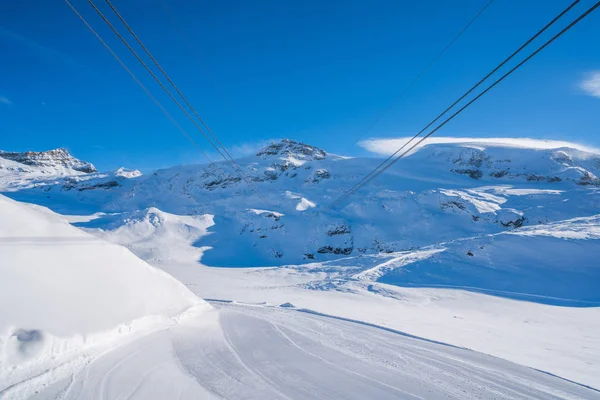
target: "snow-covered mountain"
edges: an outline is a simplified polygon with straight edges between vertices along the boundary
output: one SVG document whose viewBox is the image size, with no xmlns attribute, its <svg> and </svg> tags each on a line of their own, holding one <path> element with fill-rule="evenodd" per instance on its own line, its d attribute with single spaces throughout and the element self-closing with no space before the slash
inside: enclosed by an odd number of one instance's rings
<svg viewBox="0 0 600 400">
<path fill-rule="evenodd" d="M 36 275 L 44 258 L 69 261 L 55 264 L 58 276 L 88 257 L 108 265 L 110 273 L 102 276 L 104 284 L 117 285 L 116 292 L 131 285 L 131 292 L 152 306 L 148 314 L 175 315 L 145 296 L 156 291 L 177 306 L 195 301 L 164 277 L 142 294 L 130 280 L 144 280 L 155 273 L 140 261 L 112 253 L 119 250 L 99 240 L 88 255 L 82 253 L 81 237 L 66 224 L 45 227 L 44 218 L 61 218 L 97 237 L 124 246 L 144 260 L 168 272 L 201 297 L 249 301 L 258 304 L 307 309 L 351 320 L 355 319 L 504 358 L 595 387 L 600 349 L 597 332 L 600 297 L 595 285 L 600 279 L 600 154 L 568 146 L 541 148 L 481 142 L 429 144 L 408 156 L 337 208 L 327 206 L 379 163 L 381 159 L 343 157 L 303 143 L 283 139 L 237 161 L 262 196 L 257 195 L 225 162 L 171 167 L 142 176 L 138 171 L 121 169 L 109 173 L 54 169 L 50 174 L 28 169 L 0 168 L 0 192 L 13 199 L 35 204 L 19 210 L 16 202 L 0 201 L 1 218 L 12 223 L 5 231 L 13 235 L 20 223 L 43 230 L 22 233 L 33 262 L 11 266 L 11 275 L 21 270 Z M 210 355 L 224 335 L 198 325 L 169 344 L 153 339 L 148 347 L 163 349 L 147 353 L 134 346 L 115 355 L 127 360 L 123 375 L 139 373 L 148 353 L 157 372 L 166 367 L 171 372 L 138 379 L 148 391 L 150 380 L 170 382 L 171 376 L 188 383 L 189 376 L 180 372 L 181 362 L 199 377 L 208 377 L 212 367 L 195 371 L 204 347 Z M 222 329 L 234 338 L 240 327 L 259 326 L 260 335 L 279 338 L 282 330 L 262 330 L 263 323 L 248 319 L 235 308 L 236 318 L 223 317 Z M 112 368 L 114 361 L 92 362 L 90 372 L 103 388 L 106 382 L 95 369 Z M 129 268 L 122 286 L 108 277 L 120 277 L 122 263 L 139 265 L 136 277 Z M 37 236 L 60 244 L 67 253 L 47 254 L 54 246 L 37 246 Z M 132 310 L 132 319 L 144 314 L 133 300 L 126 298 L 123 313 Z M 35 318 L 30 326 L 48 331 L 40 314 L 29 308 L 26 314 Z M 4 336 L 10 354 L 18 356 L 19 337 Z M 207 268 L 203 266 L 278 266 L 282 268 Z M 39 208 L 43 224 L 33 221 L 28 215 L 32 208 Z M 74 382 L 94 393 L 95 381 Z M 112 323 L 121 314 L 107 311 L 107 329 Z M 4 325 L 15 324 L 19 316 L 10 313 Z M 88 321 L 83 316 L 77 329 L 85 331 Z M 40 300 L 31 286 L 24 295 Z M 58 295 L 50 308 L 63 309 Z M 83 290 L 96 294 L 87 279 Z M 21 369 L 6 375 L 17 381 Z M 11 260 L 23 254 L 12 247 Z M 78 390 L 68 392 L 65 398 L 77 398 Z M 121 381 L 134 387 L 139 381 L 127 379 Z M 121 300 L 109 303 L 118 311 Z M 206 335 L 208 344 L 195 342 Z M 291 351 L 282 344 L 281 353 Z M 284 318 L 281 326 L 291 323 Z"/>
<path fill-rule="evenodd" d="M 77 172 L 90 173 L 97 172 L 96 168 L 90 163 L 82 161 L 74 157 L 64 148 L 58 148 L 58 149 L 39 152 L 30 151 L 24 152 L 12 152 L 0 151 L 0 161 L 2 164 L 0 168 L 11 169 L 21 168 L 21 172 L 38 172 L 48 174 L 67 174 Z M 6 164 L 6 160 L 14 162 Z"/>
<path fill-rule="evenodd" d="M 189 255 L 202 246 L 202 261 L 208 265 L 249 266 L 280 265 L 334 259 L 345 256 L 403 251 L 472 236 L 497 233 L 523 226 L 531 226 L 594 214 L 599 205 L 600 155 L 571 148 L 542 149 L 454 144 L 437 144 L 426 146 L 397 164 L 338 208 L 331 209 L 327 206 L 378 163 L 380 159 L 352 158 L 334 155 L 313 146 L 289 140 L 284 140 L 267 146 L 255 155 L 237 160 L 267 202 L 251 191 L 243 180 L 224 163 L 181 166 L 159 170 L 148 176 L 118 172 L 56 177 L 15 189 L 11 196 L 18 199 L 42 203 L 62 213 L 111 213 L 79 226 L 102 231 L 102 235 L 118 243 L 129 243 L 149 213 L 198 218 L 212 223 L 199 230 L 182 219 L 174 219 L 168 234 L 191 246 Z M 160 218 L 143 230 L 145 238 L 164 237 L 166 228 Z M 158 260 L 170 257 L 161 249 L 161 255 L 144 253 L 145 257 Z"/>
</svg>

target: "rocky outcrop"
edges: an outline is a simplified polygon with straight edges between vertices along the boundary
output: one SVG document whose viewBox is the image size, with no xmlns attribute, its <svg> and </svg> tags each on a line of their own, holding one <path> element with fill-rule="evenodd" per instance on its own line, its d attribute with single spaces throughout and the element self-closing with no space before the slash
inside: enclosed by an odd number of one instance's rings
<svg viewBox="0 0 600 400">
<path fill-rule="evenodd" d="M 321 160 L 326 158 L 327 153 L 322 149 L 300 142 L 287 139 L 284 139 L 279 142 L 274 142 L 259 151 L 256 155 L 264 159 L 277 156 L 284 157 L 293 157 L 300 160 Z"/>
<path fill-rule="evenodd" d="M 29 151 L 25 152 L 10 152 L 0 151 L 0 157 L 26 165 L 36 167 L 64 168 L 85 173 L 92 173 L 97 172 L 96 168 L 90 163 L 82 161 L 74 157 L 64 148 L 60 148 L 58 149 L 40 152 Z"/>
<path fill-rule="evenodd" d="M 470 178 L 475 179 L 480 179 L 483 175 L 482 171 L 477 169 L 451 169 L 452 172 L 459 174 L 468 175 Z"/>
</svg>

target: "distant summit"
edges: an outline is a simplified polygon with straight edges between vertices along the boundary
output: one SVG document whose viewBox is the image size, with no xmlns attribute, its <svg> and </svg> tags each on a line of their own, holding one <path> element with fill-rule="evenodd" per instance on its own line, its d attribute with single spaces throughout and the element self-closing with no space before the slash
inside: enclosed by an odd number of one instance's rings
<svg viewBox="0 0 600 400">
<path fill-rule="evenodd" d="M 69 169 L 75 171 L 86 173 L 93 173 L 97 171 L 93 164 L 82 161 L 74 157 L 64 148 L 57 149 L 39 152 L 30 151 L 24 152 L 10 152 L 0 151 L 0 158 L 1 158 L 32 167 L 39 167 L 43 169 Z"/>
<path fill-rule="evenodd" d="M 278 142 L 274 142 L 260 150 L 256 155 L 264 159 L 275 156 L 278 156 L 287 158 L 292 157 L 296 159 L 308 161 L 311 160 L 322 160 L 326 158 L 327 153 L 323 150 L 317 147 L 288 139 L 283 139 Z"/>
</svg>

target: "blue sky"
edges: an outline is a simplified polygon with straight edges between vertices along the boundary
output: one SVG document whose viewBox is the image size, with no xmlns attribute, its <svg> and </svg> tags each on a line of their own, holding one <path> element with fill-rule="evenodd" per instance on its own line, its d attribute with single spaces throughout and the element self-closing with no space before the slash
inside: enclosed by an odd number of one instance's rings
<svg viewBox="0 0 600 400">
<path fill-rule="evenodd" d="M 270 139 L 287 137 L 313 144 L 335 153 L 357 155 L 367 153 L 353 142 L 377 121 L 365 136 L 386 138 L 409 136 L 417 131 L 567 5 L 571 0 L 496 0 L 424 77 L 378 121 L 380 113 L 488 0 L 370 1 L 203 1 L 163 0 L 192 45 L 184 41 L 157 0 L 112 0 L 117 7 L 225 145 L 239 156 Z M 41 150 L 65 146 L 79 158 L 93 162 L 103 169 L 123 166 L 146 169 L 202 161 L 198 153 L 134 82 L 62 1 L 0 2 L 0 150 Z M 594 13 L 439 132 L 441 136 L 525 137 L 564 140 L 600 147 L 599 123 L 600 115 L 600 11 Z M 186 129 L 210 152 L 206 143 L 83 0 L 71 1 Z M 569 21 L 596 1 L 584 0 L 566 17 Z M 99 7 L 113 17 L 103 0 L 96 0 Z"/>
</svg>

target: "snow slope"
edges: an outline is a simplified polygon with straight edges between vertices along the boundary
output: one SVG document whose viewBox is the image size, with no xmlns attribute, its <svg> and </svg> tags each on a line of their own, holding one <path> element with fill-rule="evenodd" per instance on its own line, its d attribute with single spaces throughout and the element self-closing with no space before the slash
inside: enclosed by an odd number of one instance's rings
<svg viewBox="0 0 600 400">
<path fill-rule="evenodd" d="M 97 172 L 94 166 L 90 163 L 82 161 L 74 157 L 63 147 L 58 149 L 40 152 L 28 151 L 23 153 L 0 151 L 0 165 L 4 168 L 13 169 L 19 164 L 22 172 L 36 172 L 55 175 L 64 174 L 71 174 L 76 172 L 87 173 Z"/>
<path fill-rule="evenodd" d="M 336 156 L 309 145 L 286 140 L 272 144 L 251 157 L 237 160 L 269 202 L 265 202 L 251 192 L 240 178 L 221 163 L 172 167 L 146 175 L 86 174 L 75 179 L 69 176 L 3 187 L 11 197 L 39 204 L 69 216 L 71 222 L 95 235 L 120 244 L 176 277 L 195 293 L 203 297 L 296 306 L 388 327 L 426 338 L 477 350 L 598 388 L 600 350 L 598 293 L 599 267 L 600 156 L 594 151 L 564 144 L 549 147 L 470 140 L 466 142 L 428 144 L 400 162 L 337 209 L 325 207 L 381 161 Z M 234 269 L 212 269 L 204 266 L 276 266 L 280 268 Z"/>
<path fill-rule="evenodd" d="M 437 252 L 431 251 L 428 256 L 387 269 L 380 268 L 361 273 L 359 277 L 402 286 L 450 287 L 481 291 L 498 295 L 560 305 L 581 306 L 600 306 L 600 293 L 597 286 L 600 281 L 600 214 L 512 230 L 507 232 L 470 239 L 459 240 L 436 246 Z"/>
<path fill-rule="evenodd" d="M 315 147 L 285 139 L 266 147 L 255 155 L 237 160 L 253 183 L 267 199 L 267 203 L 251 192 L 243 181 L 224 164 L 180 166 L 157 171 L 147 176 L 116 176 L 111 173 L 62 178 L 9 189 L 12 198 L 44 205 L 64 214 L 121 213 L 121 224 L 130 225 L 130 214 L 148 209 L 185 218 L 212 216 L 214 225 L 192 232 L 172 217 L 171 230 L 175 238 L 180 231 L 182 242 L 190 244 L 187 254 L 197 253 L 205 264 L 223 266 L 267 266 L 331 260 L 344 256 L 403 251 L 459 238 L 498 233 L 524 225 L 535 225 L 592 215 L 600 205 L 599 187 L 600 155 L 569 147 L 545 149 L 495 145 L 486 147 L 478 142 L 433 144 L 426 146 L 400 162 L 340 207 L 332 210 L 327 205 L 378 163 L 378 159 L 358 159 L 333 155 Z M 95 221 L 88 227 L 102 230 L 108 236 L 118 237 L 117 218 L 108 216 Z M 199 255 L 195 247 L 205 248 Z M 265 210 L 259 214 L 251 210 Z"/>
<path fill-rule="evenodd" d="M 0 320 L 0 392 L 12 384 L 36 375 L 40 370 L 55 368 L 63 356 L 77 352 L 94 343 L 105 341 L 120 334 L 141 329 L 146 330 L 165 323 L 184 312 L 199 311 L 210 306 L 193 294 L 183 285 L 164 272 L 148 265 L 123 247 L 106 242 L 71 226 L 66 220 L 34 209 L 0 195 Z"/>
<path fill-rule="evenodd" d="M 577 307 L 555 306 L 536 301 L 522 301 L 479 291 L 456 288 L 400 287 L 352 277 L 353 273 L 362 271 L 367 260 L 345 259 L 344 260 L 280 268 L 210 268 L 188 264 L 165 264 L 160 266 L 182 281 L 199 296 L 209 299 L 227 299 L 243 303 L 259 305 L 289 305 L 331 315 L 370 323 L 432 340 L 467 348 L 547 372 L 600 389 L 600 307 Z M 382 266 L 399 257 L 393 254 L 368 257 L 373 267 Z"/>
<path fill-rule="evenodd" d="M 162 399 L 169 398 L 192 399 L 202 398 L 241 399 L 477 399 L 483 398 L 506 399 L 600 399 L 598 392 L 544 373 L 475 352 L 409 337 L 401 332 L 390 331 L 367 325 L 288 309 L 215 303 L 218 310 L 200 319 L 189 320 L 173 329 L 156 332 L 120 347 L 95 359 L 79 373 L 38 394 L 38 398 L 53 398 L 58 394 L 63 399 Z"/>
<path fill-rule="evenodd" d="M 196 262 L 207 248 L 194 246 L 197 239 L 208 234 L 208 229 L 214 224 L 212 215 L 204 215 L 180 216 L 164 212 L 154 207 L 129 213 L 121 213 L 109 215 L 101 215 L 90 221 L 83 221 L 75 224 L 108 241 L 126 246 L 144 260 L 155 263 L 172 262 Z M 97 225 L 100 229 L 95 228 Z"/>
</svg>

